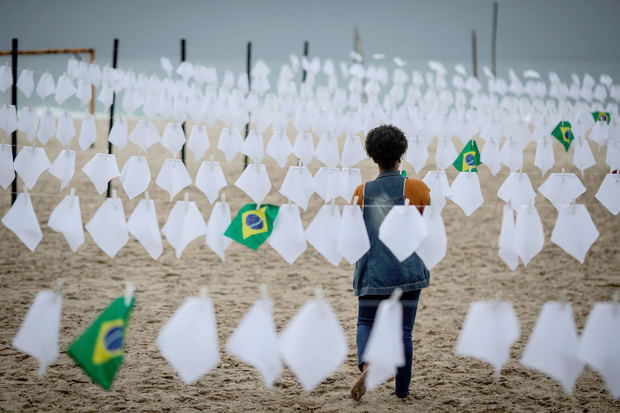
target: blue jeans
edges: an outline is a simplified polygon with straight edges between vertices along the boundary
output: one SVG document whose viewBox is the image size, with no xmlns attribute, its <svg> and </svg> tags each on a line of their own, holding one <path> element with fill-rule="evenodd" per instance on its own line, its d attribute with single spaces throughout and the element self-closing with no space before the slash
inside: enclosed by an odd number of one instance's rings
<svg viewBox="0 0 620 413">
<path fill-rule="evenodd" d="M 401 297 L 401 302 L 403 305 L 403 335 L 405 358 L 405 366 L 398 368 L 395 379 L 395 395 L 401 398 L 406 397 L 409 393 L 409 385 L 411 380 L 412 366 L 412 331 L 415 320 L 419 298 L 421 290 L 414 290 L 403 293 Z M 363 365 L 362 358 L 370 333 L 378 306 L 381 300 L 388 299 L 390 296 L 382 295 L 367 295 L 359 297 L 359 303 L 357 329 L 357 335 L 356 339 L 358 352 L 358 366 L 361 372 Z"/>
</svg>

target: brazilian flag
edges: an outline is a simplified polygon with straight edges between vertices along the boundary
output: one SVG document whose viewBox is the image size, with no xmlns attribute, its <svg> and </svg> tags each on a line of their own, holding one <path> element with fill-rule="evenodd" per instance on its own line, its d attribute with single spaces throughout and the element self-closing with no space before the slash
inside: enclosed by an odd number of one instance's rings
<svg viewBox="0 0 620 413">
<path fill-rule="evenodd" d="M 610 114 L 611 113 L 607 112 L 598 111 L 596 112 L 592 112 L 592 116 L 593 116 L 595 122 L 605 122 L 609 124 L 611 119 Z"/>
<path fill-rule="evenodd" d="M 572 141 L 574 140 L 574 136 L 571 129 L 571 124 L 566 121 L 560 121 L 550 134 L 553 136 L 564 146 L 566 151 L 568 152 L 570 146 Z"/>
<path fill-rule="evenodd" d="M 226 230 L 224 235 L 256 251 L 262 243 L 268 238 L 273 229 L 273 224 L 279 212 L 279 207 L 274 205 L 264 204 L 258 210 L 256 204 L 245 204 Z"/>
<path fill-rule="evenodd" d="M 462 172 L 467 171 L 477 172 L 477 166 L 481 164 L 480 157 L 480 153 L 477 146 L 475 140 L 471 139 L 465 146 L 459 155 L 453 163 L 453 166 L 458 170 Z"/>
<path fill-rule="evenodd" d="M 75 340 L 68 349 L 68 353 L 81 368 L 98 384 L 105 389 L 109 389 L 122 362 L 124 347 L 124 338 L 129 319 L 135 301 L 133 297 L 130 306 L 125 306 L 125 297 L 119 297 L 108 306 L 80 337 Z"/>
</svg>

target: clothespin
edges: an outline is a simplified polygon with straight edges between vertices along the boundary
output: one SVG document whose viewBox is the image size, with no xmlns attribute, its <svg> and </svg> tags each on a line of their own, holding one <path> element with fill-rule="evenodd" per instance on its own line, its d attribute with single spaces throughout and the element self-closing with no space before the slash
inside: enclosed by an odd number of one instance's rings
<svg viewBox="0 0 620 413">
<path fill-rule="evenodd" d="M 403 293 L 403 290 L 400 288 L 398 287 L 394 289 L 394 290 L 390 297 L 390 302 L 394 303 L 398 302 Z"/>
<path fill-rule="evenodd" d="M 267 288 L 266 284 L 262 283 L 259 285 L 259 289 L 261 300 L 266 301 L 270 301 L 270 299 Z"/>
<path fill-rule="evenodd" d="M 315 299 L 319 301 L 320 301 L 324 300 L 324 296 L 322 287 L 320 286 L 316 286 L 315 289 Z"/>
<path fill-rule="evenodd" d="M 113 189 L 112 188 L 111 194 L 112 192 L 112 198 L 115 200 L 117 200 L 117 190 Z"/>
<path fill-rule="evenodd" d="M 63 284 L 64 283 L 62 278 L 58 278 L 56 281 L 54 288 L 54 292 L 60 294 Z"/>
<path fill-rule="evenodd" d="M 332 216 L 335 215 L 335 207 L 336 209 L 335 202 L 335 198 L 332 198 L 330 202 L 330 207 L 331 205 L 330 211 Z"/>
<path fill-rule="evenodd" d="M 186 192 L 184 194 L 184 199 L 186 210 L 187 212 L 189 209 L 189 194 L 190 193 Z"/>
<path fill-rule="evenodd" d="M 501 302 L 502 298 L 502 294 L 501 292 L 497 292 L 494 299 L 494 303 L 497 305 Z"/>
<path fill-rule="evenodd" d="M 561 171 L 562 177 L 562 182 L 566 181 L 565 180 L 565 168 L 562 168 L 562 173 Z"/>
<path fill-rule="evenodd" d="M 354 195 L 353 202 L 353 206 L 357 206 L 358 204 L 359 197 L 356 195 L 355 197 Z M 355 210 L 353 208 L 352 210 L 352 214 L 354 214 Z"/>
<path fill-rule="evenodd" d="M 224 193 L 222 193 L 220 197 L 221 201 L 221 203 L 225 204 L 226 202 L 226 194 Z"/>
<path fill-rule="evenodd" d="M 210 155 L 210 165 L 212 169 L 214 166 L 214 156 L 212 155 Z"/>
<path fill-rule="evenodd" d="M 134 284 L 131 282 L 127 282 L 126 285 L 125 291 L 124 302 L 126 307 L 129 307 L 131 303 L 135 289 Z"/>
<path fill-rule="evenodd" d="M 615 318 L 618 314 L 619 300 L 619 294 L 617 290 L 613 295 L 612 298 L 612 313 Z"/>
<path fill-rule="evenodd" d="M 518 173 L 518 178 L 519 182 L 521 180 L 522 172 L 522 168 L 523 167 L 519 168 Z"/>
<path fill-rule="evenodd" d="M 70 189 L 70 197 L 71 197 L 70 201 L 70 205 L 72 208 L 74 204 L 75 194 L 75 189 L 76 188 L 72 187 Z"/>
<path fill-rule="evenodd" d="M 405 206 L 404 210 L 406 214 L 407 213 L 409 212 L 410 199 L 409 198 L 405 198 L 404 201 L 404 208 Z"/>
<path fill-rule="evenodd" d="M 200 298 L 205 299 L 209 298 L 208 297 L 208 288 L 205 286 L 201 286 L 199 290 L 199 294 Z"/>
<path fill-rule="evenodd" d="M 24 188 L 23 192 L 27 199 L 29 199 L 29 191 L 27 186 L 25 185 L 24 184 Z"/>
<path fill-rule="evenodd" d="M 562 290 L 560 294 L 560 300 L 562 307 L 563 309 L 567 303 L 567 294 L 565 290 Z"/>
</svg>

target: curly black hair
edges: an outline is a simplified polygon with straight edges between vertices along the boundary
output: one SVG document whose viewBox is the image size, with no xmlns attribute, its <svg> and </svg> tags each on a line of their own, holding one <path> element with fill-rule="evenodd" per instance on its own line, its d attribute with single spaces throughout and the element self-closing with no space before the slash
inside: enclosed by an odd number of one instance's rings
<svg viewBox="0 0 620 413">
<path fill-rule="evenodd" d="M 403 156 L 407 149 L 408 142 L 403 132 L 398 127 L 391 125 L 381 125 L 370 130 L 366 138 L 365 147 L 368 156 L 384 170 L 388 170 L 394 167 L 395 163 Z"/>
</svg>

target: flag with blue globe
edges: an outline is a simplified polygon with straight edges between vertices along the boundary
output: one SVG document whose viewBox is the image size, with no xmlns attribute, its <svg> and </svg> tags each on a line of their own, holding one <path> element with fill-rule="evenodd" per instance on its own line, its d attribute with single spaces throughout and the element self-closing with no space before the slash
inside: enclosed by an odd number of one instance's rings
<svg viewBox="0 0 620 413">
<path fill-rule="evenodd" d="M 480 157 L 480 153 L 477 146 L 475 140 L 471 139 L 465 146 L 457 158 L 453 163 L 453 165 L 457 170 L 462 171 L 466 171 L 477 172 L 477 166 L 481 164 Z"/>
<path fill-rule="evenodd" d="M 241 209 L 237 215 L 231 222 L 224 235 L 256 251 L 262 243 L 268 238 L 273 229 L 273 224 L 279 212 L 279 207 L 271 204 L 264 204 L 257 209 L 257 204 L 246 204 Z"/>
</svg>

